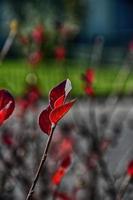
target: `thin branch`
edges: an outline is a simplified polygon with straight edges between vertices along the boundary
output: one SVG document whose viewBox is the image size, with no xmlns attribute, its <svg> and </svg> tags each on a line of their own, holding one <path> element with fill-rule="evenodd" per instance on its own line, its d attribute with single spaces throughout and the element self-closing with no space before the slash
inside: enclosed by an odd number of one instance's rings
<svg viewBox="0 0 133 200">
<path fill-rule="evenodd" d="M 42 159 L 41 160 L 35 176 L 33 180 L 32 184 L 29 190 L 28 194 L 26 198 L 26 200 L 31 200 L 32 196 L 34 192 L 34 189 L 37 183 L 39 176 L 44 165 L 48 154 L 48 152 L 52 139 L 55 127 L 56 126 L 52 126 L 51 131 L 51 132 L 47 141 L 46 148 L 45 146 L 44 152 L 42 156 Z"/>
</svg>

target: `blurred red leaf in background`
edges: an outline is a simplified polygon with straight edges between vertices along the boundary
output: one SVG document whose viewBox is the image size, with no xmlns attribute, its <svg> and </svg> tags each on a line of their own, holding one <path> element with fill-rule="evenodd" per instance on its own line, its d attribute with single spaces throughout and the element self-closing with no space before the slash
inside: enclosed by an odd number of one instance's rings
<svg viewBox="0 0 133 200">
<path fill-rule="evenodd" d="M 0 90 L 0 124 L 2 124 L 5 120 L 9 118 L 9 117 L 12 113 L 15 107 L 15 103 L 14 99 L 10 93 L 6 90 L 2 89 L 4 90 Z"/>
<path fill-rule="evenodd" d="M 129 162 L 127 171 L 128 175 L 129 175 L 133 177 L 133 160 Z"/>
<path fill-rule="evenodd" d="M 67 171 L 67 170 L 71 163 L 71 156 L 69 155 L 67 155 L 63 160 L 58 168 L 55 172 L 52 178 L 52 183 L 56 185 L 59 185 L 61 182 Z"/>
</svg>

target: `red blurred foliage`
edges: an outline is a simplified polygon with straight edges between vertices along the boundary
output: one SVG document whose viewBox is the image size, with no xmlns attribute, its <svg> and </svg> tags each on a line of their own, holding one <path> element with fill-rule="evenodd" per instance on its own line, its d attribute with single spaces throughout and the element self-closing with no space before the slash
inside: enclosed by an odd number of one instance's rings
<svg viewBox="0 0 133 200">
<path fill-rule="evenodd" d="M 94 82 L 95 74 L 94 70 L 90 68 L 88 70 L 87 68 L 85 75 L 84 74 L 84 79 L 88 84 L 92 84 Z"/>
<path fill-rule="evenodd" d="M 0 90 L 0 125 L 3 124 L 4 121 L 9 118 L 9 117 L 12 113 L 15 107 L 15 102 L 13 97 L 12 96 L 8 91 L 3 89 L 4 90 Z"/>
<path fill-rule="evenodd" d="M 132 39 L 129 43 L 129 44 L 128 48 L 131 53 L 133 53 L 133 41 Z"/>
<path fill-rule="evenodd" d="M 61 46 L 57 47 L 55 49 L 55 58 L 57 61 L 61 61 L 65 59 L 66 55 L 66 51 L 65 47 Z"/>
<path fill-rule="evenodd" d="M 15 143 L 13 136 L 11 135 L 13 134 L 7 133 L 3 133 L 2 138 L 2 140 L 3 144 L 4 144 L 10 147 L 16 144 Z"/>
<path fill-rule="evenodd" d="M 85 89 L 86 94 L 90 96 L 94 96 L 94 88 L 93 90 L 92 86 L 86 86 Z"/>
<path fill-rule="evenodd" d="M 129 162 L 127 171 L 128 175 L 129 175 L 133 177 L 133 160 Z"/>
<path fill-rule="evenodd" d="M 61 182 L 64 176 L 66 171 L 63 167 L 59 167 L 55 173 L 54 174 L 52 178 L 52 183 L 56 185 L 59 185 Z"/>
<path fill-rule="evenodd" d="M 24 45 L 28 45 L 29 43 L 29 37 L 27 36 L 20 35 L 19 38 L 20 43 Z"/>
<path fill-rule="evenodd" d="M 39 123 L 41 130 L 47 134 L 50 134 L 50 130 L 49 127 L 51 127 L 53 123 L 55 126 L 59 120 L 68 112 L 75 102 L 75 100 L 71 101 L 70 102 L 65 104 L 64 101 L 66 98 L 71 89 L 71 84 L 70 80 L 66 79 L 68 80 L 66 80 L 62 82 L 51 90 L 49 95 L 49 99 L 50 105 L 46 109 L 42 111 L 39 117 Z"/>
<path fill-rule="evenodd" d="M 30 55 L 28 60 L 32 67 L 34 67 L 41 62 L 43 57 L 43 53 L 41 51 L 37 51 L 31 54 Z"/>
<path fill-rule="evenodd" d="M 59 167 L 55 172 L 52 178 L 52 183 L 56 185 L 59 185 L 61 182 L 66 173 L 67 170 L 71 163 L 71 159 L 70 155 L 67 155 L 63 160 L 61 163 Z"/>
<path fill-rule="evenodd" d="M 59 160 L 61 160 L 68 155 L 72 154 L 74 145 L 75 145 L 75 139 L 71 136 L 66 136 L 68 137 L 61 135 L 63 134 L 59 132 L 59 134 L 57 131 L 56 137 L 53 138 L 52 146 L 51 147 L 51 151 L 50 153 L 52 158 L 55 162 Z"/>
<path fill-rule="evenodd" d="M 72 149 L 74 142 L 72 139 L 73 138 L 64 138 L 61 143 L 60 146 L 60 153 L 62 156 L 65 155 L 70 154 L 72 151 Z"/>
<path fill-rule="evenodd" d="M 39 89 L 36 85 L 28 85 L 26 90 L 27 90 L 25 95 L 30 105 L 32 105 L 36 103 L 39 99 L 41 97 L 41 93 Z"/>
<path fill-rule="evenodd" d="M 28 99 L 21 99 L 23 98 L 19 99 L 18 98 L 17 103 L 19 107 L 19 112 L 17 113 L 17 117 L 18 116 L 22 117 L 25 113 L 29 105 L 28 101 L 26 100 Z"/>
<path fill-rule="evenodd" d="M 18 103 L 19 109 L 18 116 L 22 117 L 25 113 L 28 108 L 33 106 L 34 107 L 40 98 L 41 97 L 41 93 L 37 85 L 32 84 L 28 84 L 25 92 L 24 97 L 17 100 L 17 105 Z"/>
<path fill-rule="evenodd" d="M 69 197 L 66 193 L 55 191 L 54 193 L 54 197 L 58 198 L 60 200 L 71 200 L 73 199 Z"/>
<path fill-rule="evenodd" d="M 93 84 L 95 77 L 95 72 L 92 68 L 88 68 L 85 73 L 85 74 L 82 75 L 82 78 L 84 82 L 84 90 L 86 94 L 90 96 L 94 96 L 95 93 L 93 88 Z"/>
<path fill-rule="evenodd" d="M 109 146 L 111 143 L 111 139 L 103 138 L 100 143 L 99 147 L 101 152 L 102 152 L 106 151 Z"/>
<path fill-rule="evenodd" d="M 34 41 L 38 44 L 41 44 L 43 42 L 44 38 L 44 27 L 41 25 L 37 25 L 39 26 L 36 26 L 32 32 L 32 37 Z"/>
<path fill-rule="evenodd" d="M 88 165 L 89 169 L 93 169 L 96 168 L 98 159 L 99 159 L 99 156 L 94 152 L 92 152 L 88 159 L 87 167 Z"/>
</svg>

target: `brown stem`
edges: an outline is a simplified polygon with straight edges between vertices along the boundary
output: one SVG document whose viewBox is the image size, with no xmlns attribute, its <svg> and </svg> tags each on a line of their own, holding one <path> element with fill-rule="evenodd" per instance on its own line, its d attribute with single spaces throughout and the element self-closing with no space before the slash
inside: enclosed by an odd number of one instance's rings
<svg viewBox="0 0 133 200">
<path fill-rule="evenodd" d="M 124 196 L 126 191 L 129 184 L 129 182 L 131 178 L 128 174 L 124 179 L 121 185 L 117 195 L 116 198 L 116 200 L 122 200 L 123 196 Z"/>
<path fill-rule="evenodd" d="M 34 192 L 34 189 L 36 185 L 41 171 L 43 166 L 44 166 L 48 153 L 49 148 L 51 143 L 53 134 L 54 132 L 55 126 L 52 126 L 51 131 L 49 137 L 47 141 L 47 143 L 45 147 L 44 152 L 42 156 L 42 158 L 40 162 L 39 166 L 36 173 L 31 186 L 29 190 L 28 194 L 26 198 L 26 200 L 31 200 L 32 196 Z"/>
</svg>

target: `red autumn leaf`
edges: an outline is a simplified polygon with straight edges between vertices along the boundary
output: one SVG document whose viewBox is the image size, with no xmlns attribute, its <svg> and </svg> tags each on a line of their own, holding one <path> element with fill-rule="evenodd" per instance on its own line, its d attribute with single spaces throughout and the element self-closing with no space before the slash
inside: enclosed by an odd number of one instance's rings
<svg viewBox="0 0 133 200">
<path fill-rule="evenodd" d="M 32 33 L 33 40 L 38 44 L 41 44 L 43 42 L 44 38 L 44 27 L 42 25 L 38 25 L 37 28 L 36 26 Z"/>
<path fill-rule="evenodd" d="M 130 50 L 128 51 L 132 53 L 133 51 L 133 41 L 132 39 L 129 43 L 128 49 Z"/>
<path fill-rule="evenodd" d="M 67 79 L 59 84 L 50 91 L 49 96 L 49 103 L 50 103 L 47 109 L 46 109 L 40 114 L 39 119 L 39 124 L 42 131 L 48 134 L 50 133 L 51 127 L 52 125 L 56 125 L 59 120 L 68 112 L 75 102 L 75 100 L 72 101 L 68 103 L 64 104 L 64 102 L 66 98 L 72 87 L 71 88 L 71 83 L 69 79 Z"/>
<path fill-rule="evenodd" d="M 60 167 L 59 167 L 55 173 L 52 178 L 52 183 L 56 185 L 59 185 L 63 178 L 65 174 L 65 170 L 66 171 L 64 168 Z"/>
<path fill-rule="evenodd" d="M 62 106 L 56 108 L 51 111 L 50 115 L 50 119 L 51 123 L 56 124 L 57 124 L 58 121 L 69 111 L 75 102 L 77 100 L 74 100 L 70 102 L 62 105 Z"/>
<path fill-rule="evenodd" d="M 131 161 L 129 162 L 131 163 L 129 163 L 127 171 L 128 175 L 133 176 L 133 160 Z"/>
<path fill-rule="evenodd" d="M 17 101 L 19 109 L 18 110 L 18 111 L 17 115 L 21 117 L 23 116 L 23 113 L 24 115 L 27 109 L 28 109 L 29 103 L 27 100 L 28 99 L 18 99 Z"/>
<path fill-rule="evenodd" d="M 66 156 L 57 170 L 56 170 L 52 178 L 52 183 L 56 185 L 59 185 L 61 182 L 66 173 L 67 170 L 71 163 L 71 159 L 70 155 L 67 155 L 67 158 Z"/>
<path fill-rule="evenodd" d="M 42 61 L 43 57 L 43 53 L 40 51 L 35 51 L 37 52 L 33 52 L 29 57 L 28 60 L 31 65 L 34 66 L 38 64 Z"/>
<path fill-rule="evenodd" d="M 3 144 L 4 144 L 8 146 L 13 146 L 15 142 L 12 135 L 8 134 L 3 134 L 2 139 Z"/>
<path fill-rule="evenodd" d="M 68 157 L 67 155 L 63 161 L 62 161 L 61 165 L 64 169 L 68 168 L 71 163 L 71 156 L 69 154 Z"/>
<path fill-rule="evenodd" d="M 69 138 L 65 138 L 65 140 L 64 138 L 60 145 L 60 155 L 64 155 L 68 154 L 72 152 L 72 147 L 74 144 L 73 140 Z"/>
<path fill-rule="evenodd" d="M 87 83 L 91 83 L 89 84 L 93 83 L 95 74 L 94 75 L 94 70 L 92 69 L 87 69 L 85 76 Z"/>
<path fill-rule="evenodd" d="M 60 199 L 61 200 L 72 200 L 66 193 L 62 193 L 62 192 L 55 191 L 54 193 L 54 197 L 56 197 Z"/>
<path fill-rule="evenodd" d="M 19 37 L 19 41 L 24 45 L 28 45 L 29 44 L 29 40 L 28 36 L 26 36 L 20 35 Z"/>
<path fill-rule="evenodd" d="M 61 61 L 65 59 L 66 53 L 66 49 L 63 47 L 56 47 L 55 50 L 55 56 L 56 60 Z"/>
<path fill-rule="evenodd" d="M 63 96 L 64 96 L 64 100 L 65 100 L 67 96 L 71 89 L 72 89 L 70 80 L 68 79 L 64 81 L 59 84 L 50 91 L 49 95 L 49 99 L 51 107 L 54 108 L 54 103 L 55 105 L 56 100 Z"/>
<path fill-rule="evenodd" d="M 63 105 L 65 98 L 64 94 L 63 96 L 62 96 L 56 100 L 54 104 L 54 108 L 56 108 L 62 105 Z"/>
<path fill-rule="evenodd" d="M 87 95 L 93 96 L 94 95 L 94 91 L 92 87 L 93 86 L 87 86 L 86 88 L 85 86 L 85 91 Z"/>
<path fill-rule="evenodd" d="M 42 111 L 39 117 L 39 123 L 41 130 L 47 134 L 50 134 L 51 128 L 51 122 L 49 118 L 49 115 L 51 111 L 51 107 L 49 106 L 44 110 Z"/>
<path fill-rule="evenodd" d="M 26 92 L 26 97 L 29 103 L 29 105 L 32 105 L 37 102 L 41 95 L 41 94 L 37 86 L 33 85 L 29 85 Z"/>
<path fill-rule="evenodd" d="M 4 90 L 0 90 L 0 124 L 2 124 L 8 117 L 9 119 L 9 117 L 12 113 L 15 107 L 15 103 L 14 99 L 10 93 L 8 91 Z"/>
</svg>

